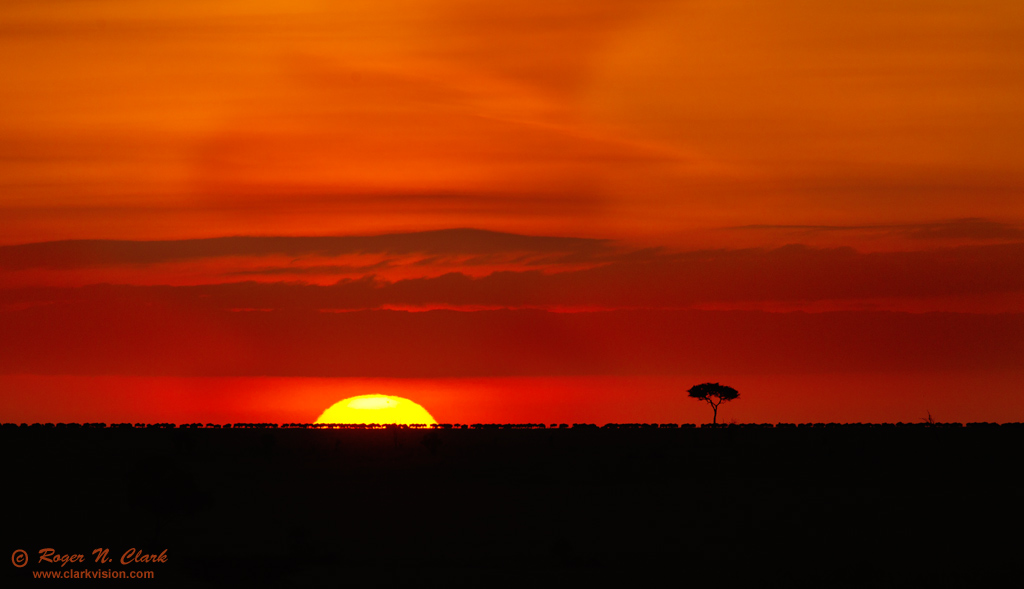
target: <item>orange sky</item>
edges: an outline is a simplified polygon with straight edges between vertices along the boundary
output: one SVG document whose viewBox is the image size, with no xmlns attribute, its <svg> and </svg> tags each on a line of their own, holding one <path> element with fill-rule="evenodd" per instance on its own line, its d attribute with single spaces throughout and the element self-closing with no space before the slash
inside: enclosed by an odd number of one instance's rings
<svg viewBox="0 0 1024 589">
<path fill-rule="evenodd" d="M 1024 387 L 1018 368 L 1024 329 L 1024 7 L 1010 1 L 781 2 L 636 0 L 484 2 L 456 0 L 145 2 L 106 0 L 49 3 L 13 0 L 0 5 L 0 300 L 0 374 L 12 391 L 0 419 L 79 419 L 26 378 L 70 378 L 80 397 L 115 413 L 112 400 L 88 379 L 114 378 L 135 397 L 149 398 L 139 378 L 166 379 L 161 396 L 181 378 L 491 378 L 609 378 L 597 388 L 642 397 L 653 422 L 675 415 L 644 376 L 748 379 L 751 398 L 811 397 L 831 373 L 842 396 L 859 395 L 847 383 L 889 373 L 898 415 L 915 414 L 944 371 L 956 370 L 955 382 L 1001 383 L 970 412 L 997 422 L 1024 418 L 1024 400 L 1006 401 Z M 535 411 L 554 403 L 603 420 L 640 420 L 607 395 L 588 403 L 567 380 L 528 397 Z M 821 409 L 832 420 L 885 420 L 887 412 L 846 399 Z M 702 337 L 732 329 L 744 342 L 708 352 L 671 330 Z M 743 420 L 786 419 L 752 400 Z M 502 406 L 491 421 L 522 414 Z M 333 358 L 360 349 L 360 363 Z M 245 395 L 231 382 L 241 416 Z M 760 350 L 786 365 L 774 371 Z M 648 385 L 620 385 L 622 373 Z M 137 419 L 158 420 L 150 405 Z"/>
</svg>

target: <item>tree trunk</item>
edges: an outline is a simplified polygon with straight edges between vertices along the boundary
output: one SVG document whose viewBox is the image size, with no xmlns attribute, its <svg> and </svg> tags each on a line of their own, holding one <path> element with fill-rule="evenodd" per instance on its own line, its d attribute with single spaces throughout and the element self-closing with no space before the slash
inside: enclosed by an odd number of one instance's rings
<svg viewBox="0 0 1024 589">
<path fill-rule="evenodd" d="M 713 405 L 713 427 L 717 427 L 717 405 Z"/>
</svg>

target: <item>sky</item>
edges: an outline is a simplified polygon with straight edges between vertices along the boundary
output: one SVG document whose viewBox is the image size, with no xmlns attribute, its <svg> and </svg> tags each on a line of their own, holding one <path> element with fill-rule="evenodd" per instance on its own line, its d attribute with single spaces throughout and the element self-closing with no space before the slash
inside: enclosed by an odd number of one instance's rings
<svg viewBox="0 0 1024 589">
<path fill-rule="evenodd" d="M 9 0 L 0 6 L 0 399 L 1 422 L 312 422 L 330 403 L 355 394 L 399 394 L 422 404 L 441 422 L 704 422 L 710 408 L 685 396 L 699 382 L 729 383 L 741 393 L 718 413 L 722 421 L 781 422 L 1024 421 L 1024 5 L 1003 0 L 805 2 L 634 0 L 481 2 L 468 0 L 282 1 Z"/>
</svg>

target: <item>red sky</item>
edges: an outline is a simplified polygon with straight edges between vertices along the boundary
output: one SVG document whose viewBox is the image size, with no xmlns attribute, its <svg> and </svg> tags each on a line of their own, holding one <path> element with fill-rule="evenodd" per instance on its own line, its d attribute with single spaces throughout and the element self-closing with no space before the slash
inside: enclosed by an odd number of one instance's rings
<svg viewBox="0 0 1024 589">
<path fill-rule="evenodd" d="M 56 4 L 16 0 L 0 6 L 0 286 L 0 421 L 311 421 L 336 398 L 369 391 L 401 391 L 447 422 L 702 421 L 706 407 L 685 399 L 685 388 L 708 380 L 734 385 L 742 394 L 721 415 L 743 421 L 914 421 L 930 412 L 941 421 L 1020 421 L 1024 413 L 1024 8 L 1009 1 L 771 3 L 650 0 L 492 3 L 458 0 L 346 2 L 88 0 Z"/>
</svg>

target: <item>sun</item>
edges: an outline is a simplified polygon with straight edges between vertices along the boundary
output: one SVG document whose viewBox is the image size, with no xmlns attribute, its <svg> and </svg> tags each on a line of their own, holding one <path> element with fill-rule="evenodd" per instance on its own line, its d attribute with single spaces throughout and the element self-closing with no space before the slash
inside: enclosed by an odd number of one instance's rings
<svg viewBox="0 0 1024 589">
<path fill-rule="evenodd" d="M 431 425 L 437 423 L 427 410 L 415 402 L 401 397 L 373 394 L 346 398 L 332 405 L 319 416 L 315 423 L 362 424 L 402 424 L 407 425 L 418 424 Z"/>
</svg>

